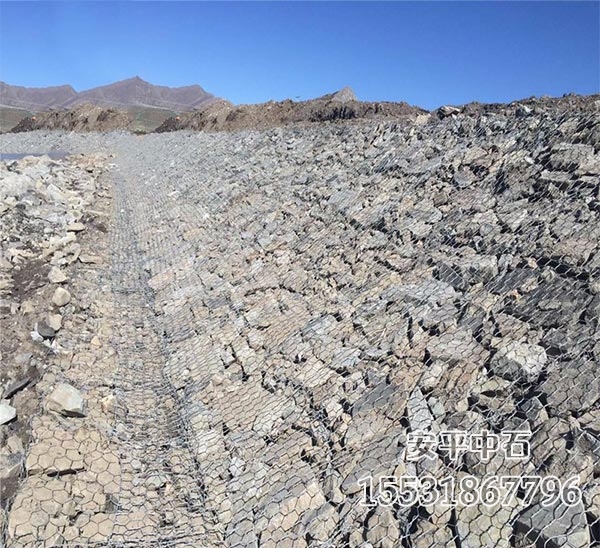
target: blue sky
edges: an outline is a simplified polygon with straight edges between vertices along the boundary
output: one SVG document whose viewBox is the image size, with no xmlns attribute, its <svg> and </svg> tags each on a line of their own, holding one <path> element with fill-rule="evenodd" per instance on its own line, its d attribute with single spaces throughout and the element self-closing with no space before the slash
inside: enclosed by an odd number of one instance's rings
<svg viewBox="0 0 600 548">
<path fill-rule="evenodd" d="M 309 99 L 349 85 L 364 100 L 401 100 L 428 108 L 477 100 L 485 102 L 508 101 L 534 95 L 561 95 L 568 92 L 597 93 L 600 87 L 600 2 L 342 2 L 236 3 L 172 2 L 0 2 L 0 79 L 16 85 L 41 86 L 71 83 L 78 91 L 137 75 L 153 83 L 174 86 L 200 83 L 206 90 L 239 104 L 291 98 Z"/>
</svg>

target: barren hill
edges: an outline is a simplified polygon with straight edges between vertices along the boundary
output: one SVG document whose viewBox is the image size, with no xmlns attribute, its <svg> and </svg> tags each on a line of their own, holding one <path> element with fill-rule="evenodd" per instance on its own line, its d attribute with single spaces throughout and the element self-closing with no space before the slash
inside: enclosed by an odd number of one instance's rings
<svg viewBox="0 0 600 548">
<path fill-rule="evenodd" d="M 160 132 L 182 129 L 215 130 L 263 129 L 283 126 L 294 123 L 377 118 L 394 118 L 425 113 L 424 109 L 410 105 L 404 102 L 360 102 L 350 88 L 344 88 L 340 91 L 311 100 L 296 102 L 290 100 L 244 105 L 234 105 L 226 101 L 216 101 L 202 109 L 180 115 L 166 121 L 155 131 Z"/>
<path fill-rule="evenodd" d="M 40 88 L 31 88 L 19 86 L 13 86 L 0 81 L 0 106 L 18 108 L 36 112 L 53 108 L 59 108 L 63 106 L 78 94 L 70 85 L 56 86 Z"/>
<path fill-rule="evenodd" d="M 136 76 L 132 78 L 106 85 L 78 92 L 68 85 L 55 87 L 39 88 L 31 88 L 15 86 L 0 82 L 0 106 L 21 108 L 36 112 L 45 111 L 51 109 L 67 108 L 82 104 L 89 104 L 106 107 L 117 107 L 126 109 L 137 106 L 155 107 L 183 111 L 192 110 L 216 98 L 198 85 L 172 88 L 165 86 L 156 86 Z"/>
<path fill-rule="evenodd" d="M 132 78 L 80 92 L 62 105 L 68 107 L 84 103 L 100 106 L 127 108 L 135 106 L 142 106 L 164 108 L 179 111 L 185 111 L 197 108 L 215 99 L 213 95 L 207 92 L 198 85 L 173 88 L 165 86 L 156 86 L 136 76 Z"/>
<path fill-rule="evenodd" d="M 105 108 L 88 104 L 82 104 L 68 110 L 55 110 L 25 117 L 13 128 L 12 132 L 16 133 L 41 129 L 49 129 L 53 130 L 60 129 L 72 131 L 86 131 L 90 130 L 107 131 L 118 129 L 131 129 L 135 118 L 126 111 L 112 108 Z"/>
</svg>

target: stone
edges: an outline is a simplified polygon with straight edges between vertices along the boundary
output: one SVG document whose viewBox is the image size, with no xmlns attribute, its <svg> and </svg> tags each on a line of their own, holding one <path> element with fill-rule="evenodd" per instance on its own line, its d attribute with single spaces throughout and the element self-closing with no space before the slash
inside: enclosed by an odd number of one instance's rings
<svg viewBox="0 0 600 548">
<path fill-rule="evenodd" d="M 12 498 L 19 486 L 21 474 L 23 467 L 23 454 L 22 450 L 20 453 L 13 453 L 6 455 L 0 453 L 0 496 L 4 500 L 8 500 Z"/>
<path fill-rule="evenodd" d="M 480 548 L 484 546 L 492 546 L 496 548 L 509 548 L 512 531 L 512 521 L 516 512 L 519 507 L 519 503 L 516 496 L 507 498 L 505 506 L 501 502 L 491 505 L 487 505 L 482 502 L 468 506 L 458 503 L 456 509 L 456 529 L 462 548 Z M 505 498 L 506 491 L 499 489 L 500 501 Z"/>
<path fill-rule="evenodd" d="M 34 188 L 34 181 L 28 176 L 24 176 L 17 173 L 3 172 L 2 175 L 2 187 L 0 191 L 0 198 L 3 200 L 8 197 L 20 198 Z"/>
<path fill-rule="evenodd" d="M 0 162 L 0 177 L 15 193 L 0 200 L 1 223 L 9 237 L 0 259 L 0 310 L 9 316 L 2 326 L 2 389 L 26 378 L 32 388 L 15 392 L 11 400 L 20 420 L 0 427 L 1 456 L 25 454 L 8 434 L 31 440 L 24 481 L 17 484 L 15 515 L 0 528 L 14 548 L 52 545 L 194 543 L 185 533 L 192 531 L 205 546 L 325 548 L 330 546 L 493 547 L 513 543 L 512 518 L 480 508 L 360 508 L 360 477 L 460 474 L 580 474 L 585 479 L 600 477 L 600 421 L 593 373 L 600 356 L 600 287 L 598 160 L 600 129 L 595 121 L 597 97 L 524 100 L 529 112 L 521 118 L 518 105 L 468 105 L 423 115 L 404 106 L 408 115 L 388 117 L 390 104 L 329 103 L 325 114 L 305 104 L 270 104 L 266 119 L 226 110 L 201 116 L 182 115 L 177 126 L 226 123 L 235 127 L 274 122 L 280 107 L 294 123 L 297 108 L 312 109 L 312 116 L 356 117 L 352 122 L 289 124 L 264 131 L 157 133 L 150 140 L 117 132 L 80 134 L 42 131 L 2 135 L 13 149 L 111 149 L 118 153 L 119 185 L 115 188 L 73 164 L 87 160 Z M 496 431 L 532 428 L 531 457 L 515 463 L 464 456 L 452 467 L 444 454 L 418 463 L 406 462 L 406 436 L 414 429 Z M 89 389 L 84 420 L 37 412 L 38 400 L 61 381 Z M 73 294 L 59 323 L 45 314 L 62 310 L 49 301 L 59 284 Z M 61 336 L 33 345 L 26 332 L 42 320 Z M 114 253 L 113 279 L 95 265 Z M 70 279 L 51 284 L 47 273 L 55 265 Z M 526 345 L 528 356 L 519 362 L 505 346 Z M 597 516 L 596 496 L 585 498 L 586 513 Z M 20 459 L 0 462 L 13 478 Z M 91 441 L 80 435 L 84 428 L 104 433 Z M 26 505 L 42 497 L 48 512 Z M 34 351 L 29 361 L 17 362 L 17 352 Z M 169 426 L 186 425 L 185 439 Z M 72 221 L 86 226 L 83 233 L 72 232 Z M 115 384 L 115 371 L 131 373 Z M 84 117 L 69 123 L 89 125 Z M 104 229 L 119 237 L 107 240 Z"/>
<path fill-rule="evenodd" d="M 62 326 L 62 316 L 59 314 L 55 314 L 49 313 L 46 319 L 46 323 L 49 327 L 55 331 L 55 332 L 60 330 Z"/>
<path fill-rule="evenodd" d="M 575 360 L 552 365 L 549 369 L 547 379 L 540 385 L 540 389 L 546 396 L 549 408 L 560 414 L 567 414 L 572 412 L 581 413 L 591 408 L 600 398 L 600 380 L 598 376 L 598 367 L 594 362 L 581 358 Z"/>
<path fill-rule="evenodd" d="M 553 169 L 563 171 L 571 171 L 580 170 L 585 173 L 590 172 L 598 173 L 600 169 L 600 159 L 595 155 L 593 146 L 585 144 L 562 143 L 553 147 L 549 160 L 549 166 Z"/>
<path fill-rule="evenodd" d="M 396 386 L 388 384 L 384 382 L 380 382 L 374 387 L 368 391 L 354 403 L 352 410 L 352 415 L 356 416 L 362 413 L 367 413 L 375 409 L 379 409 L 384 414 L 390 418 L 397 419 L 403 415 L 409 394 L 401 390 Z"/>
<path fill-rule="evenodd" d="M 330 472 L 332 473 L 328 473 L 323 482 L 323 493 L 327 500 L 334 504 L 341 504 L 344 500 L 344 495 L 341 489 L 342 479 L 339 473 L 335 472 Z"/>
<path fill-rule="evenodd" d="M 102 259 L 101 256 L 92 254 L 81 254 L 78 258 L 81 263 L 86 264 L 98 264 L 102 263 Z"/>
<path fill-rule="evenodd" d="M 22 390 L 28 386 L 31 382 L 33 378 L 27 376 L 16 380 L 9 384 L 2 395 L 2 399 L 8 399 Z"/>
<path fill-rule="evenodd" d="M 520 411 L 524 414 L 530 424 L 531 430 L 534 431 L 549 418 L 548 413 L 545 406 L 537 396 L 532 397 L 523 401 L 519 406 Z"/>
<path fill-rule="evenodd" d="M 365 412 L 359 414 L 350 421 L 344 435 L 344 443 L 347 447 L 355 449 L 363 447 L 375 437 L 389 429 L 392 421 L 388 419 L 383 415 L 375 411 Z"/>
<path fill-rule="evenodd" d="M 10 405 L 8 401 L 4 400 L 0 400 L 0 425 L 6 424 L 16 419 L 17 415 L 16 409 Z"/>
<path fill-rule="evenodd" d="M 64 273 L 59 267 L 53 266 L 50 270 L 48 274 L 48 279 L 51 283 L 56 284 L 65 283 L 68 279 Z"/>
<path fill-rule="evenodd" d="M 312 540 L 324 542 L 332 538 L 333 533 L 337 524 L 337 510 L 332 504 L 326 503 L 326 504 L 314 510 L 306 512 L 302 519 L 305 534 Z"/>
<path fill-rule="evenodd" d="M 290 531 L 296 524 L 300 523 L 305 512 L 322 507 L 326 502 L 324 495 L 316 479 L 310 477 L 311 472 L 300 471 L 300 475 L 291 477 L 273 486 L 262 507 L 257 511 L 256 526 L 266 537 L 271 536 L 278 530 L 285 531 Z"/>
<path fill-rule="evenodd" d="M 594 471 L 594 460 L 598 460 L 594 456 L 583 451 L 579 446 L 582 443 L 578 443 L 575 447 L 561 452 L 554 455 L 550 463 L 545 467 L 544 474 L 550 476 L 554 476 L 565 480 L 574 476 L 578 476 L 578 484 L 585 485 L 592 479 Z M 577 440 L 579 442 L 584 440 Z"/>
<path fill-rule="evenodd" d="M 375 486 L 381 477 L 394 474 L 401 475 L 406 472 L 402 458 L 403 450 L 398 445 L 398 441 L 392 434 L 386 435 L 384 434 L 375 439 L 360 453 L 345 466 L 340 467 L 341 472 L 346 474 L 345 478 L 340 487 L 342 493 L 346 496 L 355 495 L 363 490 L 360 480 L 367 476 L 371 476 Z"/>
<path fill-rule="evenodd" d="M 461 110 L 460 108 L 446 105 L 442 106 L 437 111 L 440 117 L 444 118 L 449 116 L 456 115 L 460 114 Z"/>
<path fill-rule="evenodd" d="M 37 324 L 37 332 L 45 339 L 54 338 L 56 334 L 56 330 L 52 327 L 51 327 L 44 319 Z"/>
<path fill-rule="evenodd" d="M 68 290 L 61 287 L 57 287 L 53 295 L 52 301 L 55 305 L 60 307 L 64 306 L 69 303 L 71 299 L 71 295 Z"/>
<path fill-rule="evenodd" d="M 447 527 L 435 525 L 422 519 L 418 521 L 415 531 L 410 535 L 411 543 L 414 548 L 447 548 L 454 545 L 454 537 L 451 530 Z"/>
<path fill-rule="evenodd" d="M 518 104 L 517 107 L 516 111 L 516 115 L 520 117 L 526 117 L 532 114 L 533 110 L 533 109 L 527 106 L 528 105 Z"/>
<path fill-rule="evenodd" d="M 472 173 L 468 170 L 460 170 L 455 173 L 453 179 L 454 184 L 461 188 L 465 188 L 471 185 L 475 180 L 475 178 Z"/>
<path fill-rule="evenodd" d="M 600 409 L 591 409 L 586 413 L 581 416 L 578 420 L 581 426 L 597 434 L 600 434 Z"/>
<path fill-rule="evenodd" d="M 393 512 L 389 507 L 378 506 L 368 520 L 366 536 L 367 541 L 371 543 L 374 548 L 395 548 L 400 538 L 400 530 L 398 521 L 394 516 Z"/>
<path fill-rule="evenodd" d="M 547 359 L 546 353 L 543 347 L 515 341 L 505 341 L 503 340 L 498 347 L 496 352 L 490 362 L 490 370 L 496 374 L 508 380 L 516 381 L 521 380 L 532 381 L 541 373 L 546 363 Z"/>
<path fill-rule="evenodd" d="M 63 445 L 57 440 L 40 440 L 31 446 L 26 460 L 25 467 L 29 475 L 38 475 L 42 474 L 51 475 L 73 473 L 83 470 L 85 467 L 83 456 L 80 451 L 76 448 L 78 444 L 73 443 Z M 99 454 L 98 458 L 102 458 Z"/>
<path fill-rule="evenodd" d="M 444 408 L 446 412 L 465 411 L 468 407 L 468 399 L 472 392 L 480 371 L 480 366 L 476 360 L 472 361 L 457 361 L 453 363 L 441 362 L 446 365 L 433 387 L 432 394 L 440 399 L 443 403 Z"/>
<path fill-rule="evenodd" d="M 569 326 L 577 323 L 580 316 L 593 298 L 583 287 L 580 283 L 559 278 L 555 278 L 540 284 L 538 276 L 536 274 L 537 282 L 536 287 L 521 297 L 508 304 L 505 311 L 521 320 L 529 322 L 533 325 L 545 328 L 555 328 L 561 326 Z"/>
<path fill-rule="evenodd" d="M 47 399 L 47 406 L 48 410 L 57 412 L 67 417 L 83 417 L 86 415 L 85 410 L 85 401 L 81 392 L 71 385 L 64 383 L 60 383 L 54 389 Z"/>
<path fill-rule="evenodd" d="M 590 535 L 583 504 L 581 502 L 574 506 L 567 506 L 560 500 L 549 506 L 545 506 L 540 502 L 528 508 L 515 518 L 515 535 L 517 539 L 526 540 L 540 543 L 549 548 L 590 548 Z"/>
<path fill-rule="evenodd" d="M 464 361 L 471 361 L 477 363 L 482 363 L 486 361 L 488 353 L 477 341 L 469 330 L 464 328 L 460 328 L 455 330 L 450 330 L 436 337 L 432 337 L 427 344 L 426 348 L 431 360 L 438 360 L 444 362 L 452 363 Z"/>
<path fill-rule="evenodd" d="M 436 278 L 451 285 L 456 289 L 462 291 L 468 290 L 471 285 L 479 283 L 487 283 L 494 279 L 498 274 L 498 261 L 495 256 L 485 255 L 475 255 L 462 258 L 453 258 L 448 260 L 440 261 L 436 268 Z"/>
<path fill-rule="evenodd" d="M 85 226 L 83 223 L 79 222 L 71 222 L 73 223 L 69 223 L 66 227 L 67 232 L 80 232 L 84 230 L 85 230 Z"/>
<path fill-rule="evenodd" d="M 436 424 L 432 413 L 422 392 L 418 387 L 412 393 L 407 404 L 407 414 L 410 427 L 413 432 L 420 431 L 435 431 Z"/>
<path fill-rule="evenodd" d="M 571 431 L 571 426 L 567 420 L 557 417 L 551 417 L 544 422 L 538 430 L 534 431 L 530 441 L 530 450 L 533 463 L 539 468 L 546 462 L 549 457 L 560 452 L 565 452 L 567 447 L 566 435 Z"/>
<path fill-rule="evenodd" d="M 600 522 L 600 479 L 595 479 L 587 485 L 583 491 L 583 501 L 587 513 L 591 515 L 593 522 Z"/>
<path fill-rule="evenodd" d="M 403 285 L 396 287 L 391 287 L 382 294 L 380 298 L 393 302 L 399 299 L 403 300 L 409 303 L 421 304 L 426 303 L 441 305 L 452 301 L 459 295 L 449 283 L 434 279 L 430 279 L 418 284 L 413 284 Z"/>
</svg>

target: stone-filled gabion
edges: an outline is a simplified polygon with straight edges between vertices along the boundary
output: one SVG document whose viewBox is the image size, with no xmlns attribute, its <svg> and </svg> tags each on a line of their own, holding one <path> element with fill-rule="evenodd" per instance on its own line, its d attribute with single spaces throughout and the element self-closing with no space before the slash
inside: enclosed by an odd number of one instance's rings
<svg viewBox="0 0 600 548">
<path fill-rule="evenodd" d="M 269 130 L 211 134 L 182 132 L 157 135 L 33 133 L 6 137 L 4 147 L 114 154 L 104 165 L 98 204 L 87 208 L 108 227 L 80 249 L 80 261 L 46 284 L 70 291 L 71 299 L 58 307 L 70 319 L 53 338 L 68 351 L 47 356 L 48 368 L 36 386 L 41 406 L 33 415 L 31 443 L 25 448 L 9 436 L 15 422 L 2 425 L 2 457 L 9 468 L 21 454 L 23 477 L 5 504 L 4 541 L 8 547 L 63 546 L 363 547 L 461 548 L 562 546 L 585 548 L 600 540 L 600 386 L 598 381 L 600 290 L 600 128 L 597 97 L 564 99 L 445 111 L 381 123 L 314 124 Z M 420 499 L 409 505 L 379 490 L 385 477 L 485 482 L 505 476 L 567 479 L 578 475 L 581 500 L 544 504 L 542 492 L 527 500 L 523 490 L 496 489 L 506 504 L 459 498 L 452 506 Z M 450 430 L 483 440 L 481 433 L 530 432 L 527 455 L 511 459 L 500 450 L 488 454 L 462 447 L 455 456 L 435 445 L 424 459 L 410 459 L 411 440 L 422 433 L 439 440 Z M 373 482 L 372 507 L 363 503 L 365 478 Z M 26 399 L 12 394 L 5 404 L 19 412 Z"/>
</svg>

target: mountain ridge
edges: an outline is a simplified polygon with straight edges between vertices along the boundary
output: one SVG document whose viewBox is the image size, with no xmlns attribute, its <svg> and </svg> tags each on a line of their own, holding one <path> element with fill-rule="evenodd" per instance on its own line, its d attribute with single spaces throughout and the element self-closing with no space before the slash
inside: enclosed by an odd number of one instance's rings
<svg viewBox="0 0 600 548">
<path fill-rule="evenodd" d="M 33 88 L 21 86 L 14 86 L 0 80 L 0 106 L 7 107 L 19 108 L 36 112 L 59 109 L 65 109 L 84 104 L 90 104 L 95 106 L 120 108 L 145 107 L 160 108 L 184 112 L 194 110 L 218 99 L 212 94 L 207 92 L 198 84 L 178 87 L 158 86 L 150 83 L 137 76 L 127 79 L 77 92 L 72 86 L 68 85 Z"/>
</svg>

